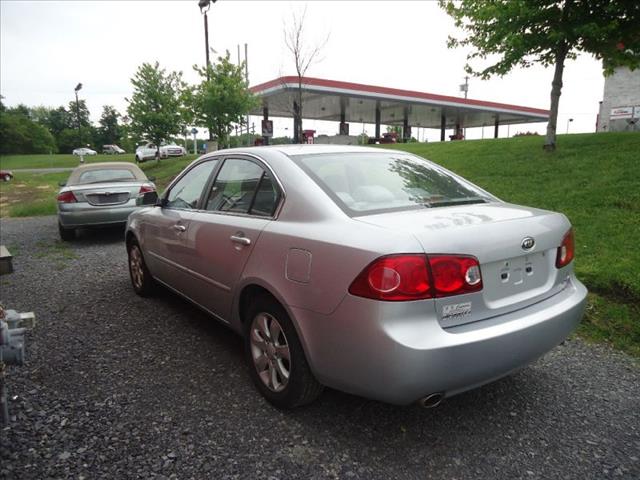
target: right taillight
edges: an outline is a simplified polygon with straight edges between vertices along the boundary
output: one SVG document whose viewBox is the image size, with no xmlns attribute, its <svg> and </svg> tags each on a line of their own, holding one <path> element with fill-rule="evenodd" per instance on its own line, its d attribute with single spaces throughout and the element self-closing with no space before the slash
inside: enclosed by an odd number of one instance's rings
<svg viewBox="0 0 640 480">
<path fill-rule="evenodd" d="M 407 254 L 381 257 L 373 262 L 362 271 L 349 287 L 349 293 L 362 297 L 387 301 L 406 301 L 449 296 L 475 292 L 482 290 L 482 281 L 479 263 L 477 259 L 471 256 L 453 255 L 431 255 Z"/>
<path fill-rule="evenodd" d="M 65 191 L 67 192 L 60 193 L 57 197 L 57 202 L 60 203 L 74 203 L 78 201 L 72 191 Z"/>
<path fill-rule="evenodd" d="M 570 229 L 563 238 L 561 245 L 557 248 L 556 267 L 561 268 L 569 264 L 573 260 L 575 251 L 573 229 Z"/>
</svg>

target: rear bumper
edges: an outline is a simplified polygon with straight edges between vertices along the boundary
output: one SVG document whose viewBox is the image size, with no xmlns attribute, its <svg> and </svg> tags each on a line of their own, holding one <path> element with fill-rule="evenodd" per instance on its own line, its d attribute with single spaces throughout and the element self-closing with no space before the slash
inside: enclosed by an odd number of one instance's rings
<svg viewBox="0 0 640 480">
<path fill-rule="evenodd" d="M 140 207 L 135 205 L 135 198 L 122 205 L 110 206 L 91 206 L 87 203 L 67 204 L 58 204 L 58 218 L 61 225 L 68 228 L 92 226 L 125 224 L 129 215 Z"/>
<path fill-rule="evenodd" d="M 292 308 L 311 367 L 320 382 L 341 390 L 395 404 L 408 404 L 432 393 L 442 392 L 446 396 L 451 396 L 498 379 L 528 364 L 543 355 L 565 339 L 574 329 L 582 317 L 586 303 L 587 289 L 572 275 L 562 291 L 550 298 L 526 308 L 498 317 L 444 330 L 438 323 L 431 300 L 399 303 L 380 303 L 348 295 L 332 315 L 324 316 L 300 309 Z"/>
</svg>

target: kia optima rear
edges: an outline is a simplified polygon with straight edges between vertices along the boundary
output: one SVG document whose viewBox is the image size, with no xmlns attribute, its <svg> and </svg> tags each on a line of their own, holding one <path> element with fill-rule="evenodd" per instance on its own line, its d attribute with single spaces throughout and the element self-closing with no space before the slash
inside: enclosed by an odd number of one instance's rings
<svg viewBox="0 0 640 480">
<path fill-rule="evenodd" d="M 127 230 L 130 275 L 135 292 L 148 296 L 160 285 L 170 288 L 243 335 L 251 375 L 259 391 L 277 406 L 290 407 L 313 401 L 325 386 L 396 404 L 418 402 L 431 407 L 445 398 L 492 381 L 528 364 L 564 340 L 580 321 L 586 303 L 586 290 L 573 273 L 574 241 L 570 223 L 562 214 L 506 203 L 430 161 L 404 152 L 365 148 L 329 146 L 283 146 L 219 151 L 192 162 L 157 201 L 154 192 L 145 196 L 150 206 L 130 215 Z"/>
</svg>

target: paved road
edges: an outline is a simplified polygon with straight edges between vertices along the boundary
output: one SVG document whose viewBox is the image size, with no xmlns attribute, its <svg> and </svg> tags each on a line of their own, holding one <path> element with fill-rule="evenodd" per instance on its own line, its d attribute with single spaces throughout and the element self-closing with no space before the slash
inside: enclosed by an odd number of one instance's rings
<svg viewBox="0 0 640 480">
<path fill-rule="evenodd" d="M 9 307 L 37 312 L 38 327 L 28 338 L 28 366 L 9 369 L 10 407 L 16 422 L 0 432 L 0 478 L 217 478 L 467 479 L 472 478 L 575 479 L 640 478 L 640 368 L 629 357 L 572 340 L 514 376 L 446 401 L 438 409 L 400 408 L 328 390 L 313 405 L 290 412 L 277 411 L 255 392 L 243 363 L 241 341 L 236 336 L 169 292 L 151 300 L 136 297 L 129 285 L 121 230 L 85 234 L 67 249 L 58 244 L 55 217 L 1 220 L 2 242 L 15 253 L 15 274 L 1 277 L 1 298 Z"/>
</svg>

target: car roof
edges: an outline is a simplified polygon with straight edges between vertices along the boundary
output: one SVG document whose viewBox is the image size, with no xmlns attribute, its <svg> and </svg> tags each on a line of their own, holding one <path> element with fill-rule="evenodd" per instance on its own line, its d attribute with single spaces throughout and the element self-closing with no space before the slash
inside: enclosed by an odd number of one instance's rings
<svg viewBox="0 0 640 480">
<path fill-rule="evenodd" d="M 67 182 L 68 186 L 76 183 L 79 179 L 81 174 L 88 171 L 95 170 L 122 169 L 126 169 L 132 172 L 137 180 L 145 181 L 147 178 L 143 171 L 135 164 L 126 162 L 99 162 L 95 163 L 85 164 L 77 167 L 72 171 Z"/>
<path fill-rule="evenodd" d="M 286 155 L 291 156 L 309 154 L 352 153 L 374 153 L 372 152 L 380 153 L 385 151 L 379 148 L 345 145 L 313 144 L 287 144 L 283 145 L 242 147 L 230 149 L 220 150 L 214 153 L 237 153 L 242 152 L 258 154 L 262 152 L 277 151 Z"/>
</svg>

